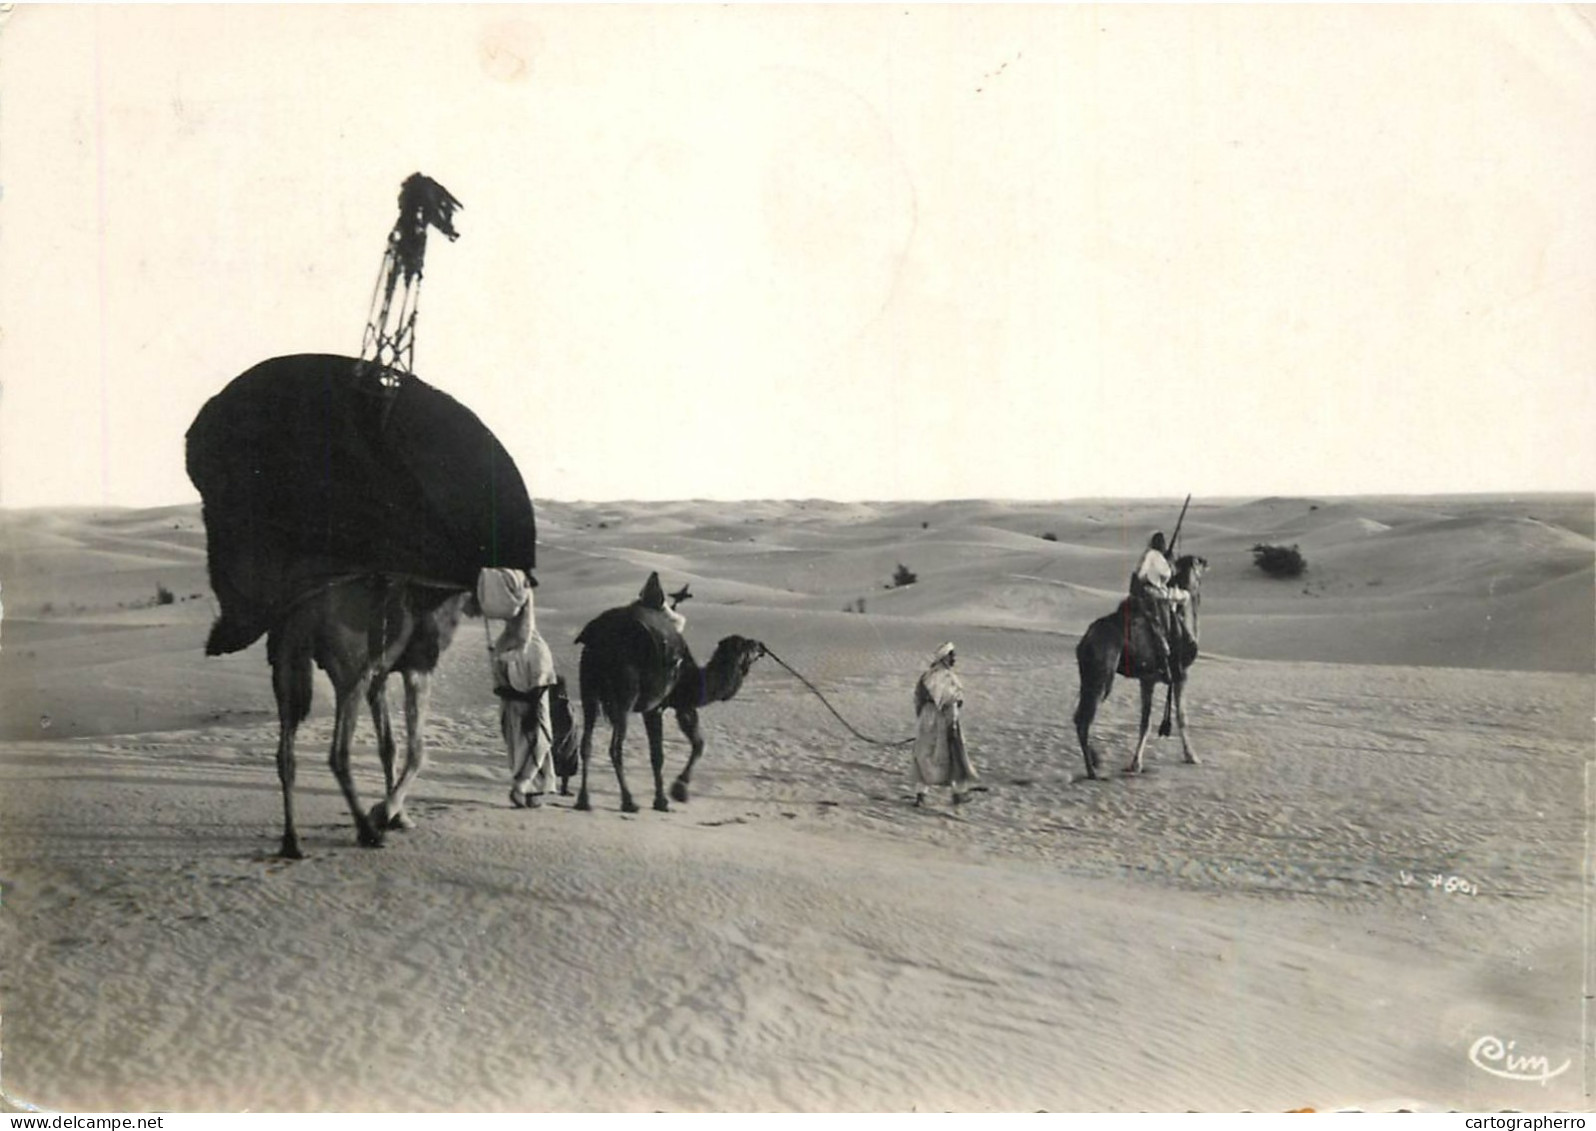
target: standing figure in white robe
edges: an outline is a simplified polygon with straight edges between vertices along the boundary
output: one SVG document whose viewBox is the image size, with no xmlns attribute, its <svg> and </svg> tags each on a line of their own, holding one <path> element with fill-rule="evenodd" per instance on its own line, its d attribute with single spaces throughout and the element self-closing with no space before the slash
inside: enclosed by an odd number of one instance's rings
<svg viewBox="0 0 1596 1131">
<path fill-rule="evenodd" d="M 951 786 L 953 804 L 961 804 L 966 800 L 971 786 L 978 776 L 969 759 L 962 735 L 960 713 L 963 703 L 962 684 L 954 672 L 955 650 L 953 643 L 946 643 L 937 650 L 928 669 L 920 676 L 914 691 L 917 731 L 911 768 L 911 779 L 915 792 L 915 805 L 923 807 L 927 786 Z"/>
<path fill-rule="evenodd" d="M 479 582 L 479 600 L 485 616 L 506 619 L 505 628 L 490 647 L 490 660 L 496 693 L 501 699 L 501 731 L 505 742 L 512 781 L 509 800 L 518 808 L 538 808 L 552 787 L 553 769 L 551 762 L 554 745 L 550 696 L 558 677 L 551 651 L 536 629 L 531 580 L 518 570 L 484 570 Z"/>
</svg>

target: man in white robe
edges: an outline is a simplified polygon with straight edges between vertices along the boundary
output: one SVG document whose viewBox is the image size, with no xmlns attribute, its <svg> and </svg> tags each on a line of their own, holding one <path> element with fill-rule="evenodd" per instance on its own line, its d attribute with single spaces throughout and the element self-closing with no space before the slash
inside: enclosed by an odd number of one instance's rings
<svg viewBox="0 0 1596 1131">
<path fill-rule="evenodd" d="M 1154 532 L 1132 575 L 1129 592 L 1133 602 L 1149 621 L 1152 631 L 1157 662 L 1166 680 L 1171 680 L 1170 664 L 1175 627 L 1173 621 L 1177 609 L 1189 596 L 1186 591 L 1170 584 L 1174 576 L 1173 565 L 1169 562 L 1163 532 Z"/>
<path fill-rule="evenodd" d="M 558 677 L 551 651 L 536 629 L 531 580 L 517 570 L 486 570 L 479 582 L 479 599 L 485 616 L 506 619 L 505 628 L 490 647 L 490 659 L 496 694 L 501 698 L 501 731 L 505 742 L 512 781 L 510 800 L 517 808 L 537 808 L 543 804 L 543 795 L 551 790 L 553 738 L 550 693 Z"/>
<path fill-rule="evenodd" d="M 911 781 L 915 790 L 915 805 L 923 807 L 927 786 L 951 786 L 953 804 L 963 804 L 977 775 L 968 757 L 962 735 L 960 713 L 963 703 L 962 683 L 953 671 L 956 658 L 954 645 L 950 642 L 938 649 L 928 668 L 919 678 L 914 691 L 917 731 L 911 768 Z"/>
</svg>

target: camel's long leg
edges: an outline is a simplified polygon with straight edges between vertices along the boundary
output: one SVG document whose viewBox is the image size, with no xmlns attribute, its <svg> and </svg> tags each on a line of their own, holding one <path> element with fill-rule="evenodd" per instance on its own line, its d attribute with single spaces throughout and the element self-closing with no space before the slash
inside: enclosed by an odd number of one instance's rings
<svg viewBox="0 0 1596 1131">
<path fill-rule="evenodd" d="M 612 729 L 610 747 L 610 754 L 621 795 L 621 811 L 634 814 L 638 809 L 625 779 L 623 763 L 623 752 L 627 726 L 627 712 L 618 712 L 611 721 Z"/>
<path fill-rule="evenodd" d="M 386 696 L 386 675 L 372 679 L 365 695 L 376 732 L 379 758 L 384 772 L 385 790 L 391 794 L 394 787 L 394 765 L 396 750 Z"/>
<path fill-rule="evenodd" d="M 656 811 L 669 811 L 669 803 L 664 792 L 663 781 L 663 765 L 664 761 L 663 740 L 663 708 L 643 713 L 643 722 L 649 745 L 651 767 L 655 788 L 653 807 Z"/>
<path fill-rule="evenodd" d="M 693 768 L 704 751 L 705 745 L 697 708 L 678 708 L 675 713 L 679 728 L 688 739 L 691 745 L 691 753 L 683 769 L 672 784 L 670 795 L 676 802 L 688 803 L 690 779 Z"/>
<path fill-rule="evenodd" d="M 289 859 L 303 859 L 297 834 L 293 793 L 296 774 L 295 739 L 297 726 L 308 710 L 310 685 L 309 657 L 304 655 L 283 656 L 278 654 L 273 665 L 273 687 L 279 710 L 280 732 L 277 753 L 277 764 L 284 806 L 284 829 L 280 850 L 282 856 Z"/>
<path fill-rule="evenodd" d="M 1090 741 L 1089 732 L 1100 702 L 1100 690 L 1083 680 L 1080 690 L 1078 706 L 1074 716 L 1076 731 L 1086 767 L 1086 776 L 1090 779 L 1097 778 L 1097 767 L 1098 759 Z"/>
<path fill-rule="evenodd" d="M 374 827 L 360 806 L 350 771 L 350 751 L 358 704 L 368 678 L 363 676 L 351 686 L 336 689 L 335 721 L 329 763 L 356 823 L 359 844 L 369 847 L 379 847 L 383 841 L 383 830 Z"/>
<path fill-rule="evenodd" d="M 373 823 L 390 828 L 414 828 L 414 823 L 406 814 L 404 808 L 406 794 L 426 764 L 425 723 L 430 697 L 430 673 L 408 670 L 401 673 L 404 688 L 407 737 L 406 762 L 397 784 L 392 787 L 382 806 L 373 815 Z"/>
<path fill-rule="evenodd" d="M 280 850 L 281 856 L 291 859 L 302 859 L 303 855 L 299 843 L 295 822 L 293 792 L 296 774 L 294 743 L 296 725 L 285 720 L 281 725 L 277 757 L 277 762 L 284 807 L 284 828 Z"/>
<path fill-rule="evenodd" d="M 280 625 L 268 638 L 268 655 L 272 670 L 273 688 L 279 711 L 280 731 L 277 759 L 284 804 L 284 830 L 280 850 L 283 858 L 302 859 L 296 825 L 293 793 L 296 774 L 295 742 L 297 727 L 308 715 L 313 694 L 311 645 L 297 623 Z"/>
<path fill-rule="evenodd" d="M 1182 745 L 1184 761 L 1188 764 L 1195 765 L 1200 764 L 1194 752 L 1188 739 L 1183 703 L 1183 695 L 1185 679 L 1181 676 L 1177 678 L 1173 691 L 1174 709 L 1177 728 Z"/>
<path fill-rule="evenodd" d="M 575 809 L 587 812 L 591 807 L 589 792 L 589 769 L 592 751 L 592 744 L 596 721 L 599 711 L 596 701 L 583 699 L 584 726 L 580 741 L 581 780 Z"/>
<path fill-rule="evenodd" d="M 1143 755 L 1148 739 L 1152 705 L 1157 684 L 1155 681 L 1143 678 L 1140 682 L 1141 696 L 1139 734 L 1134 756 L 1124 772 L 1128 774 L 1140 774 L 1143 769 Z"/>
</svg>

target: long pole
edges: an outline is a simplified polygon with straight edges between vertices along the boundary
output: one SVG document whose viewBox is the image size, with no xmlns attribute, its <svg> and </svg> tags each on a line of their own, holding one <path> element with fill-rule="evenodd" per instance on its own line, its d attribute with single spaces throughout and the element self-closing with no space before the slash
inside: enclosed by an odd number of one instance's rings
<svg viewBox="0 0 1596 1131">
<path fill-rule="evenodd" d="M 1180 530 L 1192 496 L 1188 494 L 1183 505 L 1172 536 L 1169 545 L 1169 553 L 1172 558 L 1175 556 Z"/>
</svg>

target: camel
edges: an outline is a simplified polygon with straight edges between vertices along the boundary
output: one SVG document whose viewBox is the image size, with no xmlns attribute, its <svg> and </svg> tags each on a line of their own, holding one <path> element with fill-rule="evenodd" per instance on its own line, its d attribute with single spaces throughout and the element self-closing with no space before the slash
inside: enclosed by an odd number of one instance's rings
<svg viewBox="0 0 1596 1131">
<path fill-rule="evenodd" d="M 655 789 L 654 810 L 665 812 L 671 809 L 663 787 L 663 713 L 674 709 L 677 723 L 693 747 L 687 763 L 670 788 L 670 797 L 681 803 L 688 802 L 690 775 L 705 746 L 698 714 L 702 706 L 734 698 L 753 663 L 767 652 L 762 642 L 735 635 L 720 640 L 708 665 L 700 669 L 682 636 L 663 608 L 649 608 L 640 602 L 606 611 L 587 624 L 574 640 L 583 646 L 579 666 L 583 719 L 581 742 L 581 778 L 576 809 L 591 810 L 588 780 L 594 728 L 600 709 L 611 726 L 610 755 L 619 783 L 622 812 L 638 812 L 623 771 L 623 748 L 629 713 L 641 714 L 648 739 Z"/>
<path fill-rule="evenodd" d="M 1159 734 L 1169 735 L 1171 706 L 1177 723 L 1185 763 L 1199 764 L 1187 737 L 1182 699 L 1187 673 L 1198 656 L 1200 579 L 1208 564 L 1205 559 L 1186 554 L 1177 560 L 1171 585 L 1189 592 L 1188 613 L 1182 612 L 1171 618 L 1176 627 L 1170 642 L 1172 679 L 1166 679 L 1156 660 L 1151 629 L 1142 617 L 1132 615 L 1129 599 L 1121 603 L 1119 609 L 1092 622 L 1076 648 L 1080 677 L 1079 704 L 1073 717 L 1089 779 L 1096 779 L 1100 759 L 1088 736 L 1098 705 L 1108 697 L 1116 674 L 1138 678 L 1141 689 L 1140 731 L 1134 755 L 1124 773 L 1141 774 L 1155 687 L 1162 682 L 1170 686 Z"/>
<path fill-rule="evenodd" d="M 424 583 L 393 575 L 374 573 L 343 577 L 310 590 L 293 603 L 268 634 L 267 647 L 280 723 L 277 759 L 285 816 L 280 855 L 291 860 L 303 858 L 294 817 L 295 733 L 312 705 L 312 662 L 329 674 L 336 700 L 330 764 L 355 821 L 360 845 L 380 848 L 388 829 L 414 827 L 404 811 L 405 796 L 425 763 L 423 732 L 432 672 L 452 640 L 461 617 L 474 611 L 471 593 L 434 583 Z M 375 725 L 386 788 L 385 797 L 367 814 L 361 810 L 349 769 L 349 749 L 362 696 L 367 702 Z M 407 741 L 405 766 L 396 783 L 394 773 L 395 743 L 387 707 L 386 680 L 397 671 L 404 682 Z"/>
</svg>

